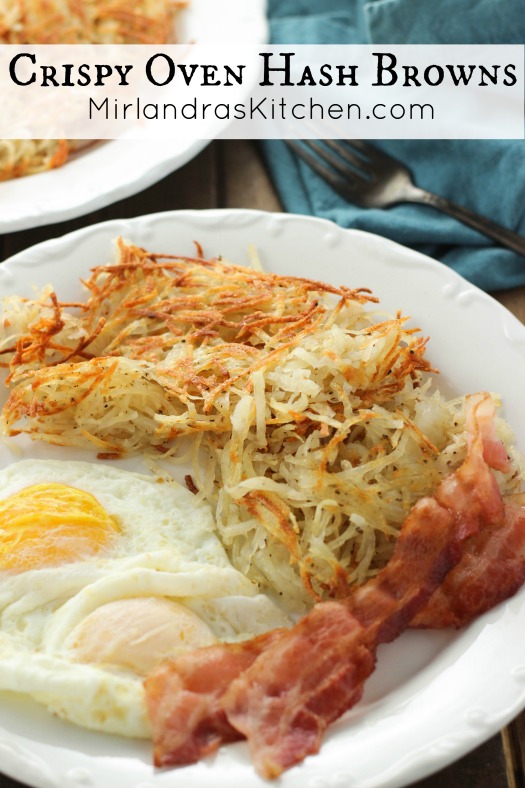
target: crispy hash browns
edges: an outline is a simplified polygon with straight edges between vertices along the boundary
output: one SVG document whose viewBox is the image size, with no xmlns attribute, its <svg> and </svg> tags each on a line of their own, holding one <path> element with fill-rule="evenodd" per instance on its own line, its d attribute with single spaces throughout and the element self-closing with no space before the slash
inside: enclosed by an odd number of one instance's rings
<svg viewBox="0 0 525 788">
<path fill-rule="evenodd" d="M 94 0 L 10 0 L 0 0 L 0 43 L 7 44 L 105 44 L 156 44 L 173 43 L 172 31 L 175 10 L 183 4 L 177 0 Z"/>
<path fill-rule="evenodd" d="M 96 267 L 86 282 L 87 301 L 63 304 L 50 286 L 35 299 L 5 298 L 0 349 L 11 392 L 1 418 L 5 434 L 27 433 L 34 439 L 69 446 L 95 448 L 101 457 L 115 457 L 130 451 L 193 461 L 193 474 L 186 479 L 191 490 L 212 504 L 219 533 L 234 565 L 296 607 L 320 598 L 345 596 L 351 584 L 365 581 L 387 562 L 402 522 L 416 500 L 433 491 L 439 480 L 464 459 L 466 444 L 463 399 L 448 401 L 437 391 L 431 392 L 424 338 L 400 314 L 391 318 L 377 312 L 376 300 L 367 289 L 349 289 L 205 259 L 153 254 L 119 239 L 117 264 Z M 497 476 L 503 492 L 515 491 L 519 483 L 517 462 L 510 448 L 511 471 Z M 504 422 L 498 418 L 498 434 L 510 445 L 511 437 Z"/>
<path fill-rule="evenodd" d="M 0 0 L 0 44 L 105 44 L 157 44 L 174 43 L 174 22 L 176 11 L 185 4 L 183 0 L 136 0 L 132 2 L 119 0 L 16 0 Z M 61 166 L 78 147 L 79 140 L 14 140 L 0 140 L 0 181 L 34 174 Z"/>
<path fill-rule="evenodd" d="M 0 143 L 0 181 L 6 180 L 49 170 L 60 166 L 66 162 L 75 147 L 75 141 L 61 140 L 34 140 L 2 139 Z"/>
</svg>

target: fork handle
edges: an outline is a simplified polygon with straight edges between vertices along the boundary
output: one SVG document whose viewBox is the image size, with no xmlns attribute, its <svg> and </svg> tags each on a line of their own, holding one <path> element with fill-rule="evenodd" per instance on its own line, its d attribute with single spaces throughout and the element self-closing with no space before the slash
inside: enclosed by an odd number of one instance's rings
<svg viewBox="0 0 525 788">
<path fill-rule="evenodd" d="M 491 220 L 457 204 L 449 200 L 422 189 L 416 187 L 405 195 L 405 201 L 429 205 L 444 213 L 449 215 L 496 241 L 520 255 L 525 257 L 525 237 L 497 224 Z"/>
</svg>

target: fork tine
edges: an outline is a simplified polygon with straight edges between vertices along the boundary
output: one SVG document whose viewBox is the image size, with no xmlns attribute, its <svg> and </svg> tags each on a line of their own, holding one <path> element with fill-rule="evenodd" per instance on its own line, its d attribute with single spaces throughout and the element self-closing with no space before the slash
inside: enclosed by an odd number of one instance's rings
<svg viewBox="0 0 525 788">
<path fill-rule="evenodd" d="M 367 171 L 367 160 L 361 156 L 354 154 L 350 149 L 346 141 L 344 142 L 331 139 L 324 140 L 325 145 L 333 150 L 342 158 L 355 167 L 361 170 Z"/>
<path fill-rule="evenodd" d="M 399 163 L 397 159 L 384 153 L 377 148 L 362 140 L 346 140 L 345 145 L 355 148 L 373 164 L 383 165 L 395 163 Z"/>
<path fill-rule="evenodd" d="M 344 158 L 358 169 L 350 169 L 341 159 L 339 155 L 335 155 L 317 140 L 303 140 L 302 144 L 311 149 L 328 164 L 341 175 L 348 179 L 361 182 L 367 179 L 363 175 L 363 170 L 366 170 L 366 163 L 349 153 Z"/>
<path fill-rule="evenodd" d="M 321 147 L 312 143 L 312 141 L 301 141 L 305 144 L 301 144 L 294 140 L 290 139 L 285 141 L 288 147 L 293 151 L 315 172 L 322 178 L 331 185 L 334 190 L 346 199 L 356 202 L 359 195 L 359 184 L 367 181 L 348 168 L 338 163 L 339 171 L 345 173 L 344 177 L 337 172 L 330 166 L 326 165 L 313 150 Z M 350 175 L 354 176 L 352 182 L 349 178 Z M 328 159 L 325 155 L 324 160 Z"/>
<path fill-rule="evenodd" d="M 348 155 L 342 157 L 362 172 L 355 169 L 351 169 L 343 162 L 338 154 L 338 148 L 333 145 L 329 146 L 332 150 L 336 151 L 336 155 L 315 140 L 303 141 L 305 145 L 312 148 L 324 161 L 333 167 L 336 171 L 347 179 L 362 181 L 367 179 L 363 177 L 362 170 L 366 168 L 366 164 L 361 160 L 354 156 L 348 151 Z M 324 141 L 326 145 L 331 141 Z"/>
</svg>

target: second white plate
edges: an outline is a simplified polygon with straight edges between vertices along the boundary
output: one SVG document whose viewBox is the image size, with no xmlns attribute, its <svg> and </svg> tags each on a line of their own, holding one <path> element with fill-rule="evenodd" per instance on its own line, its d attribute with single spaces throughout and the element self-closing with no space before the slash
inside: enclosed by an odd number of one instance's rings
<svg viewBox="0 0 525 788">
<path fill-rule="evenodd" d="M 65 166 L 36 175 L 0 182 L 0 234 L 63 221 L 94 211 L 147 188 L 188 162 L 201 151 L 216 134 L 215 125 L 211 119 L 203 140 L 162 140 L 108 141 L 89 148 L 73 157 Z M 177 37 L 179 42 L 194 41 L 201 43 L 226 43 L 261 44 L 267 39 L 266 0 L 244 0 L 241 5 L 235 0 L 190 0 L 187 7 L 181 11 L 177 19 Z"/>
</svg>

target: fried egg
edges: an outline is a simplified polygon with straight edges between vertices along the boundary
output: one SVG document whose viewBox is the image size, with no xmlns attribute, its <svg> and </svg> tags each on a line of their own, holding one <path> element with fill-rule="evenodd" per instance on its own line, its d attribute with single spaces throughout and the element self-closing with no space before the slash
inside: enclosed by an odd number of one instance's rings
<svg viewBox="0 0 525 788">
<path fill-rule="evenodd" d="M 85 727 L 133 737 L 151 736 L 144 698 L 143 679 L 166 658 L 222 640 L 241 640 L 274 628 L 292 624 L 282 611 L 231 565 L 216 535 L 210 510 L 185 488 L 100 463 L 24 460 L 0 471 L 0 689 L 27 693 L 57 715 Z"/>
</svg>

